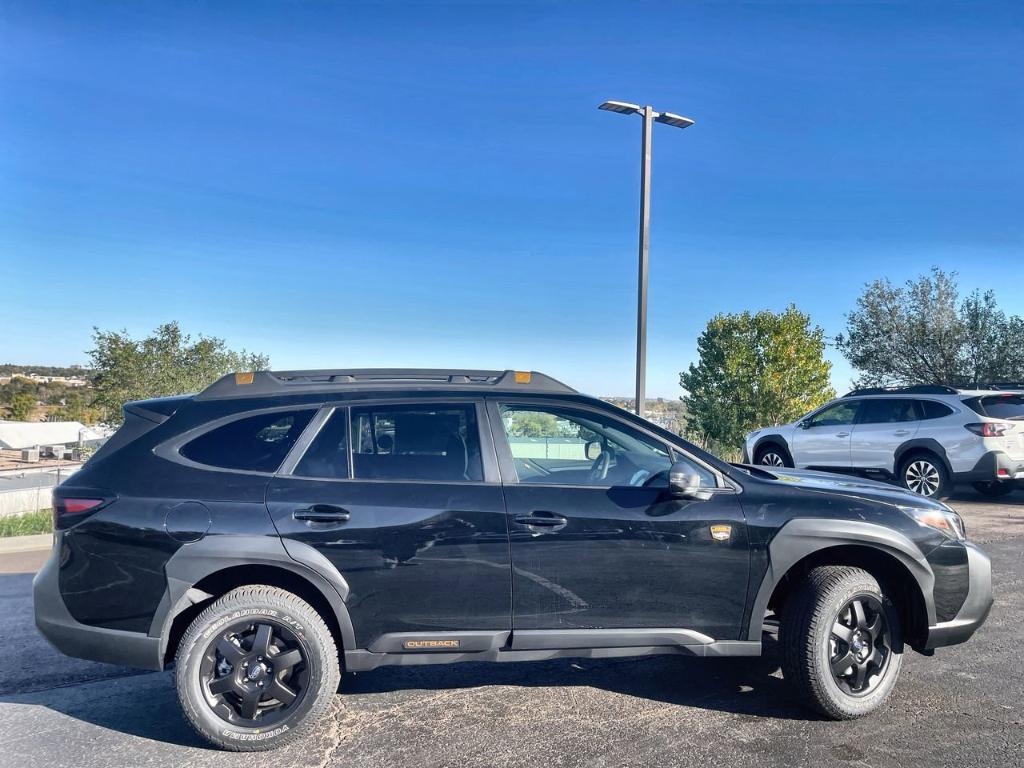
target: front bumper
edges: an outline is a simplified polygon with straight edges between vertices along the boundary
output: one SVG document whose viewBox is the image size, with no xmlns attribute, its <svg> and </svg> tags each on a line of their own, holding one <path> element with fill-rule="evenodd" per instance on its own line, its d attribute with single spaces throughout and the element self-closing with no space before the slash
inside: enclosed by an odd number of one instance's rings
<svg viewBox="0 0 1024 768">
<path fill-rule="evenodd" d="M 955 618 L 949 621 L 938 623 L 929 627 L 925 648 L 930 649 L 962 643 L 969 639 L 985 621 L 993 604 L 991 577 L 991 560 L 975 545 L 969 542 L 964 544 L 968 555 L 969 587 L 967 596 Z"/>
<path fill-rule="evenodd" d="M 55 535 L 54 545 L 49 558 L 33 580 L 33 596 L 36 626 L 49 643 L 65 655 L 90 660 L 140 668 L 158 670 L 163 668 L 160 638 L 140 633 L 91 626 L 77 622 L 67 609 L 60 592 L 59 575 L 63 533 L 58 531 Z"/>
</svg>

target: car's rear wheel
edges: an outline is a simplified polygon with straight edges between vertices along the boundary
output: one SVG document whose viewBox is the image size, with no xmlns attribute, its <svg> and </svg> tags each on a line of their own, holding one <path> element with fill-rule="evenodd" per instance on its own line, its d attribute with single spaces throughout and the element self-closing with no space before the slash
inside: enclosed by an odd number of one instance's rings
<svg viewBox="0 0 1024 768">
<path fill-rule="evenodd" d="M 811 570 L 795 589 L 783 607 L 780 631 L 784 676 L 808 707 L 831 719 L 852 719 L 870 713 L 883 703 L 896 683 L 902 662 L 902 646 L 898 613 L 873 576 L 861 569 L 844 566 L 823 566 Z"/>
<path fill-rule="evenodd" d="M 340 675 L 338 656 L 333 636 L 316 610 L 293 594 L 271 586 L 247 586 L 233 590 L 211 604 L 195 618 L 182 639 L 176 655 L 176 684 L 179 700 L 187 718 L 200 735 L 217 746 L 234 751 L 252 751 L 276 748 L 299 738 L 325 711 L 338 687 Z"/>
<path fill-rule="evenodd" d="M 903 487 L 917 494 L 928 498 L 941 499 L 947 498 L 951 491 L 951 483 L 948 471 L 943 461 L 928 453 L 917 453 L 908 457 L 901 462 L 899 474 L 899 481 Z"/>
<path fill-rule="evenodd" d="M 755 464 L 768 466 L 781 467 L 793 467 L 792 461 L 787 451 L 773 444 L 768 444 L 757 449 L 755 456 Z"/>
<path fill-rule="evenodd" d="M 985 482 L 976 482 L 972 485 L 978 493 L 990 498 L 999 498 L 1004 497 L 1010 494 L 1016 489 L 1014 483 L 1010 482 L 987 481 Z"/>
</svg>

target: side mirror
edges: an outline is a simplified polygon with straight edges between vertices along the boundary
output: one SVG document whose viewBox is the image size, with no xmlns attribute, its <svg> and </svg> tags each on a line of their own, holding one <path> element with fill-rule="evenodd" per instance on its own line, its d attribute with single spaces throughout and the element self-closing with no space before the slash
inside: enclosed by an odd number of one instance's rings
<svg viewBox="0 0 1024 768">
<path fill-rule="evenodd" d="M 811 427 L 811 420 L 807 419 L 799 422 L 797 426 L 801 429 L 806 430 Z"/>
<path fill-rule="evenodd" d="M 711 490 L 701 485 L 701 478 L 687 462 L 676 462 L 671 466 L 669 478 L 669 488 L 672 495 L 681 498 L 695 500 L 709 500 L 713 494 Z"/>
<path fill-rule="evenodd" d="M 601 443 L 598 441 L 588 441 L 585 445 L 585 455 L 588 460 L 595 461 L 601 454 L 603 449 Z"/>
</svg>

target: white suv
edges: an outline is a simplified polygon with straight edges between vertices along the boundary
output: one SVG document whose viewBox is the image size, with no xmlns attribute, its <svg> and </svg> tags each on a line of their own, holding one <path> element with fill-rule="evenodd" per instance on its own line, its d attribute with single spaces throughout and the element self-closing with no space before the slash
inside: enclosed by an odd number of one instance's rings
<svg viewBox="0 0 1024 768">
<path fill-rule="evenodd" d="M 1024 486 L 1024 384 L 1008 384 L 980 390 L 960 390 L 940 385 L 876 389 L 858 389 L 823 406 L 791 424 L 755 430 L 746 436 L 743 461 L 759 464 L 843 472 L 896 481 L 912 491 L 928 497 L 945 498 L 956 483 L 971 483 L 982 494 L 998 498 Z"/>
</svg>

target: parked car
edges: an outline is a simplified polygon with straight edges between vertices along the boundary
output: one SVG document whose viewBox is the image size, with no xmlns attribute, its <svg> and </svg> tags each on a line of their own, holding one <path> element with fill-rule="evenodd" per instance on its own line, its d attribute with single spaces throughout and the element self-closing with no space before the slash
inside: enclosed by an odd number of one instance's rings
<svg viewBox="0 0 1024 768">
<path fill-rule="evenodd" d="M 755 430 L 746 436 L 743 459 L 761 465 L 816 469 L 896 482 L 916 494 L 937 499 L 947 498 L 955 484 L 968 483 L 984 496 L 1002 497 L 1024 486 L 1024 389 L 1011 389 L 1009 384 L 978 390 L 960 390 L 943 386 L 919 386 L 900 388 L 858 389 L 807 414 L 791 424 Z"/>
<path fill-rule="evenodd" d="M 703 657 L 757 656 L 766 630 L 778 632 L 784 674 L 803 703 L 830 719 L 854 718 L 875 710 L 891 693 L 908 647 L 922 653 L 967 640 L 984 621 L 992 604 L 990 560 L 967 536 L 961 516 L 943 504 L 885 484 L 813 472 L 728 464 L 649 422 L 533 371 L 342 371 L 229 374 L 199 394 L 127 403 L 124 424 L 75 476 L 54 491 L 55 539 L 52 555 L 34 580 L 36 624 L 54 646 L 71 656 L 155 670 L 174 664 L 177 694 L 189 722 L 209 741 L 230 750 L 278 747 L 299 737 L 325 712 L 343 672 L 397 665 L 673 654 Z"/>
</svg>

